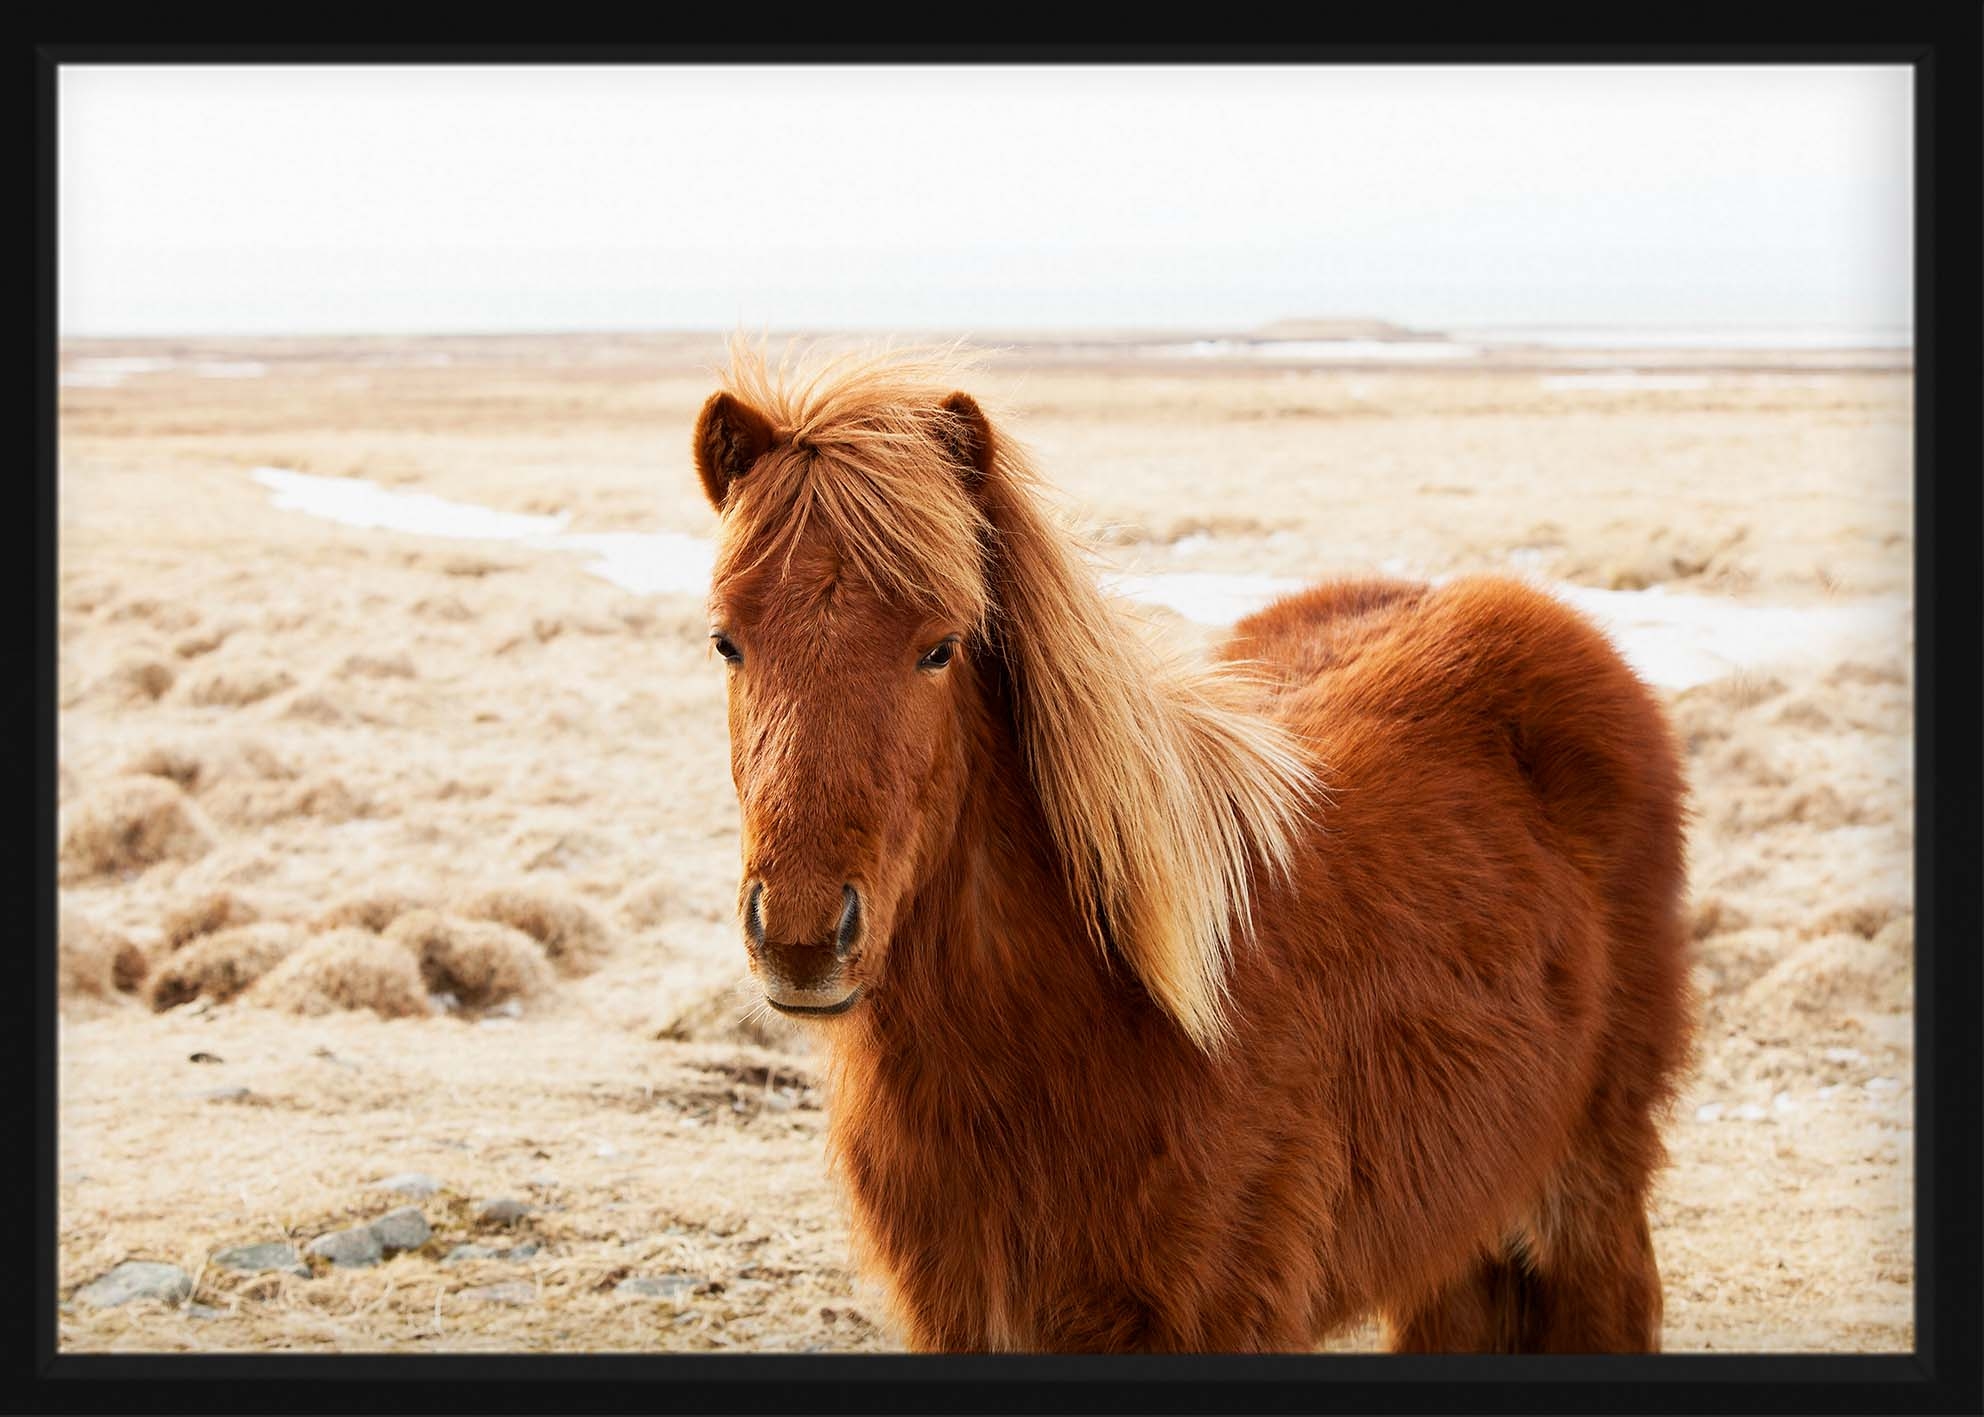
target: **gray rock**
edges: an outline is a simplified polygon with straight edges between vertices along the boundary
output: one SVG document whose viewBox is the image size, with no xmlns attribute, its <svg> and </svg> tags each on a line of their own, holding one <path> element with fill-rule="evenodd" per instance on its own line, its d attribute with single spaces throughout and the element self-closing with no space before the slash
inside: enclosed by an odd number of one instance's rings
<svg viewBox="0 0 1984 1417">
<path fill-rule="evenodd" d="M 309 1253 L 320 1256 L 341 1267 L 362 1267 L 376 1264 L 383 1256 L 383 1247 L 370 1226 L 359 1226 L 326 1234 L 312 1241 L 307 1248 Z"/>
<path fill-rule="evenodd" d="M 464 1242 L 453 1247 L 441 1262 L 445 1267 L 469 1261 L 500 1258 L 505 1252 L 495 1247 Z"/>
<path fill-rule="evenodd" d="M 114 1307 L 137 1299 L 149 1299 L 169 1303 L 179 1303 L 189 1298 L 193 1290 L 193 1281 L 187 1273 L 177 1266 L 158 1262 L 126 1261 L 75 1293 L 76 1299 L 97 1308 Z"/>
<path fill-rule="evenodd" d="M 478 1207 L 477 1218 L 484 1222 L 506 1225 L 514 1224 L 532 1211 L 533 1207 L 528 1203 L 511 1197 L 498 1197 L 484 1202 Z"/>
<path fill-rule="evenodd" d="M 198 1303 L 189 1303 L 184 1307 L 183 1312 L 186 1317 L 197 1320 L 211 1320 L 226 1317 L 226 1311 Z"/>
<path fill-rule="evenodd" d="M 461 1291 L 462 1298 L 474 1301 L 515 1305 L 527 1305 L 536 1303 L 537 1293 L 534 1284 L 518 1281 L 471 1288 Z"/>
<path fill-rule="evenodd" d="M 309 1272 L 301 1265 L 301 1258 L 293 1246 L 285 1242 L 266 1242 L 228 1249 L 212 1256 L 212 1263 L 223 1268 L 251 1273 L 279 1270 Z"/>
<path fill-rule="evenodd" d="M 219 1102 L 236 1102 L 245 1101 L 253 1096 L 251 1089 L 242 1085 L 235 1085 L 206 1090 L 197 1094 L 205 1100 Z"/>
<path fill-rule="evenodd" d="M 394 1210 L 372 1222 L 369 1229 L 385 1253 L 390 1254 L 419 1247 L 431 1237 L 431 1228 L 418 1207 L 406 1206 Z"/>
<path fill-rule="evenodd" d="M 441 1190 L 441 1183 L 426 1173 L 412 1172 L 395 1174 L 373 1183 L 371 1189 L 392 1191 L 419 1199 L 429 1198 Z"/>
<path fill-rule="evenodd" d="M 530 1241 L 505 1249 L 500 1247 L 471 1243 L 458 1244 L 452 1248 L 442 1261 L 443 1266 L 478 1260 L 498 1260 L 510 1262 L 521 1262 L 534 1256 L 541 1247 L 536 1241 Z"/>
<path fill-rule="evenodd" d="M 675 1298 L 684 1296 L 693 1291 L 700 1281 L 696 1277 L 678 1273 L 657 1276 L 634 1276 L 623 1280 L 615 1287 L 615 1293 L 622 1296 L 652 1298 Z"/>
</svg>

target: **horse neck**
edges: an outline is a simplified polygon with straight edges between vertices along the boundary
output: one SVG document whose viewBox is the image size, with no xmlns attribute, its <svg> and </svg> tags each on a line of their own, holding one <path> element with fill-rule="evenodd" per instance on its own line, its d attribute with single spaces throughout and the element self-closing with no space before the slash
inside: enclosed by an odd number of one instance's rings
<svg viewBox="0 0 1984 1417">
<path fill-rule="evenodd" d="M 1107 960 L 1083 925 L 1022 756 L 1008 703 L 994 684 L 975 709 L 984 719 L 966 738 L 987 748 L 972 764 L 948 847 L 903 905 L 891 946 L 886 983 L 867 1011 L 867 1027 L 857 1035 L 876 1056 L 908 1060 L 936 1050 L 945 1069 L 1007 1066 L 1021 1053 L 1035 1058 L 1090 1050 L 1104 1014 L 1123 1005 Z"/>
</svg>

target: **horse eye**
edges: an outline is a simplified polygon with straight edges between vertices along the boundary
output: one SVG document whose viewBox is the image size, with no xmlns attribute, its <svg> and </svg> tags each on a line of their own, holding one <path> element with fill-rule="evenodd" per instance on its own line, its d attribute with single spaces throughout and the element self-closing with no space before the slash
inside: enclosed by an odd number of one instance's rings
<svg viewBox="0 0 1984 1417">
<path fill-rule="evenodd" d="M 957 643 L 956 638 L 947 638 L 926 652 L 918 662 L 918 669 L 941 669 L 950 663 Z"/>
<path fill-rule="evenodd" d="M 710 638 L 718 654 L 731 664 L 741 664 L 741 653 L 730 639 L 721 632 L 714 632 Z"/>
</svg>

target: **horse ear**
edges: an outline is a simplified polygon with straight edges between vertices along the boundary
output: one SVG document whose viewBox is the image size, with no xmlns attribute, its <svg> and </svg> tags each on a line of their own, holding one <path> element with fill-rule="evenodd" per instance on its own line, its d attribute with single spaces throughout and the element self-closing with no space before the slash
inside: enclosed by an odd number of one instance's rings
<svg viewBox="0 0 1984 1417">
<path fill-rule="evenodd" d="M 946 416 L 940 427 L 940 438 L 970 483 L 975 484 L 990 473 L 994 459 L 994 441 L 989 421 L 976 401 L 967 393 L 955 392 L 943 401 L 941 408 Z"/>
<path fill-rule="evenodd" d="M 719 511 L 723 510 L 732 482 L 744 475 L 771 446 L 776 435 L 770 420 L 727 392 L 714 393 L 705 403 L 697 420 L 692 444 L 696 467 L 711 505 Z"/>
</svg>

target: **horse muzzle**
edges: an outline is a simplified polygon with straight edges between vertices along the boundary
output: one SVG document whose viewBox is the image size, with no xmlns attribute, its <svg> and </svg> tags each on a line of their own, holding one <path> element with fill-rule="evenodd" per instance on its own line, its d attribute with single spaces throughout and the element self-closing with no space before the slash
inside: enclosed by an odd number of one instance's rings
<svg viewBox="0 0 1984 1417">
<path fill-rule="evenodd" d="M 843 886 L 842 904 L 830 938 L 821 943 L 780 943 L 767 938 L 764 882 L 753 879 L 746 892 L 744 923 L 749 951 L 771 1007 L 783 1013 L 804 1017 L 826 1017 L 846 1012 L 860 999 L 861 987 L 846 980 L 846 968 L 859 943 L 863 924 L 863 910 L 858 890 L 851 883 Z"/>
</svg>

